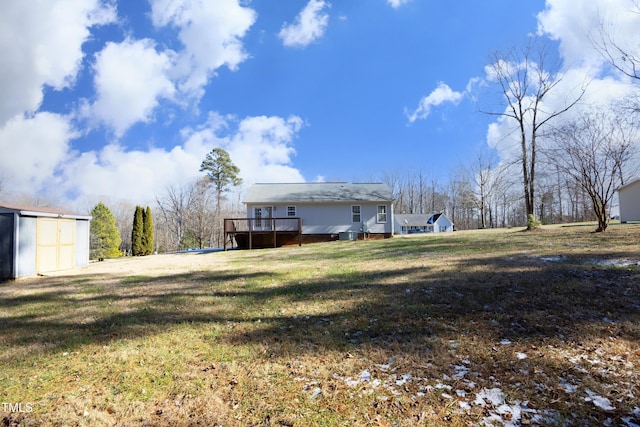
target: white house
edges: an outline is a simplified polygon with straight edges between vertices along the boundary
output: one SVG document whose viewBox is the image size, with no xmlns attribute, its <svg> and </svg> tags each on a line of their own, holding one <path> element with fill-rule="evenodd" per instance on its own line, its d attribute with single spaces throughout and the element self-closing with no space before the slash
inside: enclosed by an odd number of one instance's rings
<svg viewBox="0 0 640 427">
<path fill-rule="evenodd" d="M 87 266 L 89 261 L 90 216 L 53 208 L 22 206 L 0 203 L 0 280 L 24 277 L 55 271 Z"/>
<path fill-rule="evenodd" d="M 620 222 L 640 221 L 640 178 L 633 181 L 617 189 L 618 193 L 620 216 Z"/>
<path fill-rule="evenodd" d="M 452 232 L 454 224 L 443 213 L 431 213 L 429 214 L 397 214 L 394 216 L 395 220 L 395 232 L 401 234 L 407 234 L 431 232 Z"/>
<path fill-rule="evenodd" d="M 244 199 L 246 207 L 247 218 L 251 218 L 250 228 L 252 232 L 266 232 L 285 231 L 297 226 L 292 222 L 286 225 L 284 219 L 299 218 L 301 227 L 301 241 L 321 241 L 341 239 L 374 238 L 391 237 L 394 231 L 393 210 L 393 195 L 384 183 L 362 183 L 324 182 L 322 183 L 262 183 L 251 185 Z M 233 228 L 239 230 L 237 223 Z"/>
</svg>

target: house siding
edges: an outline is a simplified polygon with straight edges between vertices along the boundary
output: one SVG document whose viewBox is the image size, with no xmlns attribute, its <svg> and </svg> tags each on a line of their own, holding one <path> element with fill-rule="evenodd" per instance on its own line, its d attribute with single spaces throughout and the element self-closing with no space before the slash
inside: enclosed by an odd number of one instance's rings
<svg viewBox="0 0 640 427">
<path fill-rule="evenodd" d="M 620 214 L 620 222 L 636 221 L 640 221 L 640 180 L 637 180 L 623 187 L 618 190 Z"/>
<path fill-rule="evenodd" d="M 448 232 L 453 231 L 453 223 L 447 218 L 443 216 L 440 216 L 434 225 L 434 232 Z"/>
<path fill-rule="evenodd" d="M 395 231 L 400 234 L 408 234 L 416 232 L 421 233 L 429 232 L 430 233 L 449 232 L 453 231 L 453 223 L 443 214 L 437 214 L 438 216 L 435 222 L 430 222 L 436 214 L 400 214 L 395 216 Z"/>
<path fill-rule="evenodd" d="M 304 203 L 264 204 L 247 204 L 247 217 L 253 217 L 254 207 L 273 206 L 273 217 L 284 218 L 287 214 L 287 206 L 296 206 L 296 216 L 302 218 L 302 234 L 337 234 L 341 232 L 350 231 L 361 232 L 363 221 L 367 223 L 369 232 L 375 234 L 391 234 L 393 229 L 392 218 L 392 207 L 390 203 L 383 203 L 354 201 L 342 203 L 324 203 L 320 204 Z M 377 211 L 379 204 L 387 207 L 387 221 L 383 223 L 377 222 Z M 361 206 L 361 221 L 357 223 L 352 223 L 351 209 L 353 205 Z"/>
</svg>

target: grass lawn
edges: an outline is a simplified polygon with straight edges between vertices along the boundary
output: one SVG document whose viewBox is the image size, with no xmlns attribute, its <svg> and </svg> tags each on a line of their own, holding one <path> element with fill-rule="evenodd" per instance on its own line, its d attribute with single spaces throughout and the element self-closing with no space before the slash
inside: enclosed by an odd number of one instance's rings
<svg viewBox="0 0 640 427">
<path fill-rule="evenodd" d="M 199 425 L 322 426 L 610 425 L 635 426 L 640 425 L 640 225 L 611 225 L 605 233 L 592 233 L 594 226 L 546 227 L 539 231 L 491 230 L 397 237 L 381 241 L 343 241 L 264 250 L 154 256 L 98 262 L 83 270 L 0 284 L 0 425 L 129 426 Z"/>
</svg>

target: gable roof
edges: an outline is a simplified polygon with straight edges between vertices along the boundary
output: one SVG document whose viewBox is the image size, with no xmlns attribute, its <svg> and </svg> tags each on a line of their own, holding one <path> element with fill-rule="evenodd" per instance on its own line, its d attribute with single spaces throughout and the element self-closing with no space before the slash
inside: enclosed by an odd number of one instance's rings
<svg viewBox="0 0 640 427">
<path fill-rule="evenodd" d="M 312 203 L 335 202 L 393 202 L 393 195 L 385 183 L 356 183 L 352 184 L 344 182 L 326 182 L 324 183 L 260 183 L 252 185 L 245 196 L 244 204 L 265 203 Z"/>
<path fill-rule="evenodd" d="M 92 219 L 91 215 L 80 214 L 57 208 L 37 206 L 17 205 L 0 202 L 0 212 L 13 212 L 23 216 L 48 217 L 55 217 L 75 219 L 83 219 L 88 220 Z"/>
<path fill-rule="evenodd" d="M 419 226 L 432 225 L 436 223 L 440 217 L 445 216 L 441 213 L 429 213 L 427 214 L 395 214 L 394 216 L 397 223 L 403 226 Z"/>
<path fill-rule="evenodd" d="M 428 222 L 433 215 L 434 214 L 395 214 L 395 218 L 396 222 L 404 226 L 427 226 Z"/>
<path fill-rule="evenodd" d="M 442 214 L 443 213 L 435 213 L 437 214 L 433 214 L 433 216 L 429 219 L 428 223 L 431 224 L 435 224 Z"/>
</svg>

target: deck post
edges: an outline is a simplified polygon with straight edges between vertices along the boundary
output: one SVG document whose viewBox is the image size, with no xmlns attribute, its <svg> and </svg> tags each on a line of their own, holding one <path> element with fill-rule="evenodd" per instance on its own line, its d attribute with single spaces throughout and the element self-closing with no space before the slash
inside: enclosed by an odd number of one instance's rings
<svg viewBox="0 0 640 427">
<path fill-rule="evenodd" d="M 249 248 L 251 251 L 252 247 L 252 225 L 253 221 L 250 219 L 248 219 L 249 227 Z"/>
<path fill-rule="evenodd" d="M 302 218 L 300 217 L 298 217 L 298 234 L 299 246 L 302 246 Z"/>
<path fill-rule="evenodd" d="M 272 218 L 273 237 L 274 241 L 274 248 L 277 248 L 277 231 L 276 222 L 276 218 Z"/>
<path fill-rule="evenodd" d="M 226 253 L 227 249 L 227 236 L 228 238 L 227 229 L 227 221 L 225 218 L 223 221 L 223 231 L 224 237 L 223 235 L 224 243 L 224 250 Z"/>
</svg>

